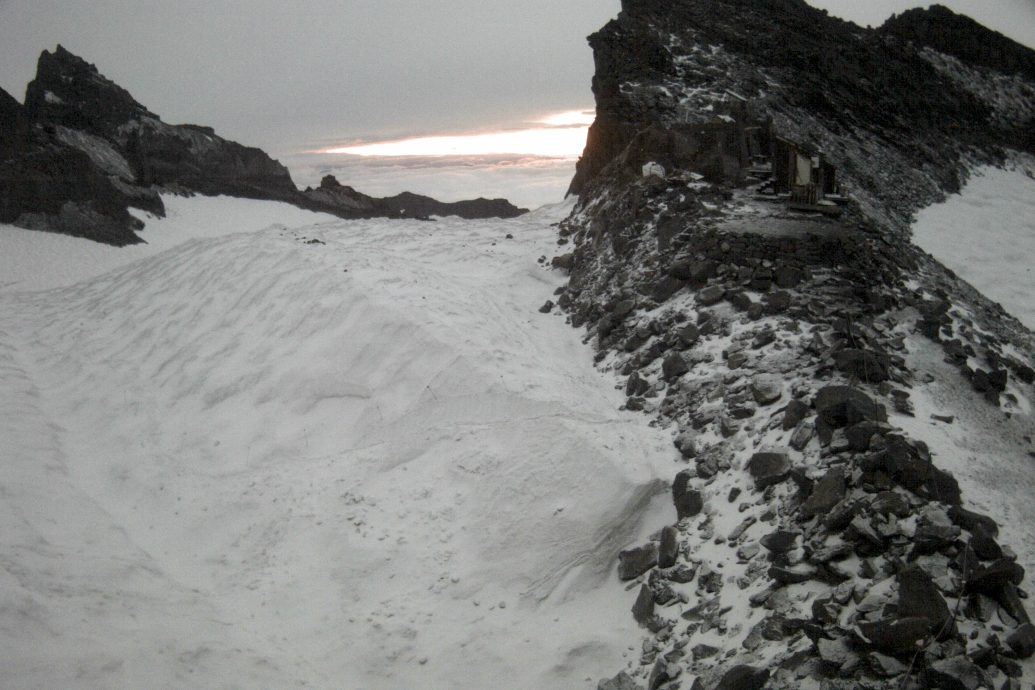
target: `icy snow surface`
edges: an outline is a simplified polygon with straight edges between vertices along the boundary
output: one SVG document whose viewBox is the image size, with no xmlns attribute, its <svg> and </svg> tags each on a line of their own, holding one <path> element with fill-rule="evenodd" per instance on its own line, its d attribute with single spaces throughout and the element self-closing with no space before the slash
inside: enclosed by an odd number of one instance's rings
<svg viewBox="0 0 1035 690">
<path fill-rule="evenodd" d="M 951 196 L 943 203 L 930 206 L 918 213 L 913 229 L 913 241 L 988 297 L 998 302 L 1030 329 L 1035 329 L 1035 233 L 1035 181 L 1029 171 L 1035 170 L 1035 161 L 1028 160 L 1027 165 L 1002 169 L 987 167 L 976 170 L 960 194 Z"/>
<path fill-rule="evenodd" d="M 562 279 L 535 260 L 556 250 L 554 223 L 569 209 L 555 206 L 511 221 L 340 221 L 238 199 L 168 199 L 171 219 L 149 222 L 148 245 L 120 250 L 70 238 L 0 229 L 0 449 L 0 660 L 5 688 L 51 687 L 340 688 L 573 688 L 612 674 L 639 636 L 629 611 L 636 593 L 624 591 L 614 572 L 615 552 L 674 519 L 661 479 L 672 476 L 672 440 L 640 414 L 621 412 L 614 379 L 593 369 L 590 351 L 561 317 L 536 312 Z"/>
</svg>

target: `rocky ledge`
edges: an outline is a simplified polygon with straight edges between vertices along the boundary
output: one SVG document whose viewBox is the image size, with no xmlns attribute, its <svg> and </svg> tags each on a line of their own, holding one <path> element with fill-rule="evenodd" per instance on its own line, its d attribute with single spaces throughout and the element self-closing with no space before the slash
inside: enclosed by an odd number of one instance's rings
<svg viewBox="0 0 1035 690">
<path fill-rule="evenodd" d="M 35 79 L 28 85 L 24 106 L 4 91 L 0 92 L 0 221 L 26 228 L 64 233 L 115 245 L 139 243 L 137 232 L 144 225 L 127 210 L 137 208 L 159 216 L 165 214 L 159 192 L 232 196 L 281 201 L 347 218 L 461 215 L 466 218 L 511 217 L 524 212 L 503 200 L 478 200 L 444 204 L 429 198 L 406 194 L 389 199 L 376 199 L 355 193 L 343 195 L 298 191 L 285 167 L 261 150 L 224 139 L 207 126 L 167 124 L 88 63 L 59 45 L 54 52 L 41 53 Z"/>
<path fill-rule="evenodd" d="M 1025 481 L 1032 455 L 1035 342 L 1029 330 L 909 242 L 909 218 L 917 208 L 956 188 L 976 161 L 1014 161 L 1026 149 L 1019 132 L 1035 110 L 1035 90 L 1013 68 L 971 65 L 897 32 L 862 30 L 796 1 L 686 0 L 676 3 L 626 0 L 619 17 L 590 39 L 596 58 L 597 117 L 573 186 L 580 199 L 560 230 L 561 253 L 552 262 L 571 279 L 542 310 L 559 309 L 596 344 L 599 365 L 622 376 L 628 410 L 641 410 L 672 431 L 680 465 L 671 483 L 674 520 L 647 542 L 618 554 L 617 577 L 629 583 L 631 613 L 646 631 L 641 649 L 601 690 L 816 688 L 1018 688 L 1032 684 L 1035 635 L 1026 607 L 1034 557 L 1027 543 L 1019 556 L 1002 536 L 1016 531 L 990 517 L 987 496 L 975 504 L 956 472 L 977 461 L 1004 481 Z M 949 437 L 963 424 L 987 456 L 965 461 Z M 856 62 L 910 70 L 874 69 L 854 89 L 849 83 Z"/>
</svg>

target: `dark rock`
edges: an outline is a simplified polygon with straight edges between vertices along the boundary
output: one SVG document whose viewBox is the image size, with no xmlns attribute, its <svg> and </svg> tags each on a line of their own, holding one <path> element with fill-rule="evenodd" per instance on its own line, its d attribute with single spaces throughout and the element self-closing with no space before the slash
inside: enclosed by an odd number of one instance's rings
<svg viewBox="0 0 1035 690">
<path fill-rule="evenodd" d="M 631 580 L 641 575 L 657 565 L 658 561 L 658 548 L 656 544 L 651 543 L 646 545 L 625 551 L 619 552 L 619 576 L 621 580 Z"/>
<path fill-rule="evenodd" d="M 914 535 L 914 546 L 919 554 L 932 554 L 939 551 L 952 544 L 960 535 L 960 527 L 953 525 L 929 524 L 920 524 L 917 528 Z"/>
<path fill-rule="evenodd" d="M 795 428 L 803 420 L 807 417 L 811 410 L 804 402 L 795 399 L 790 401 L 784 409 L 784 414 L 782 422 L 782 429 L 787 430 Z"/>
<path fill-rule="evenodd" d="M 776 334 L 771 330 L 763 330 L 756 334 L 756 335 L 752 342 L 751 348 L 757 350 L 775 342 L 776 338 Z"/>
<path fill-rule="evenodd" d="M 993 596 L 1005 586 L 1010 584 L 1017 585 L 1023 581 L 1024 573 L 1024 568 L 1014 561 L 1003 558 L 988 565 L 977 568 L 967 575 L 965 589 L 969 592 L 987 593 Z"/>
<path fill-rule="evenodd" d="M 973 532 L 976 528 L 980 528 L 987 534 L 992 537 L 998 537 L 998 525 L 992 518 L 963 508 L 958 505 L 953 505 L 948 510 L 948 514 L 951 520 L 963 528 Z"/>
<path fill-rule="evenodd" d="M 667 526 L 661 530 L 660 542 L 658 549 L 658 558 L 657 565 L 661 568 L 668 568 L 675 565 L 679 553 L 678 532 L 673 526 Z"/>
<path fill-rule="evenodd" d="M 1007 637 L 1007 644 L 1016 656 L 1021 659 L 1026 659 L 1035 654 L 1035 626 L 1030 623 L 1025 623 L 1020 626 Z"/>
<path fill-rule="evenodd" d="M 635 620 L 641 625 L 646 625 L 654 615 L 655 605 L 654 596 L 652 590 L 646 585 L 641 585 L 638 595 L 631 609 Z"/>
<path fill-rule="evenodd" d="M 833 640 L 820 637 L 817 641 L 816 645 L 821 659 L 825 662 L 839 669 L 843 667 L 850 667 L 858 663 L 859 659 L 859 655 L 849 648 L 844 639 L 840 638 Z"/>
<path fill-rule="evenodd" d="M 846 490 L 846 480 L 844 470 L 838 466 L 829 470 L 815 485 L 810 495 L 801 508 L 804 515 L 809 517 L 828 513 L 832 509 L 844 499 Z"/>
<path fill-rule="evenodd" d="M 855 499 L 846 498 L 831 509 L 823 519 L 824 526 L 830 531 L 837 532 L 845 529 L 863 508 L 863 502 Z"/>
<path fill-rule="evenodd" d="M 703 498 L 700 492 L 689 487 L 690 473 L 685 470 L 677 474 L 672 487 L 674 504 L 677 512 L 677 519 L 682 520 L 686 518 L 695 516 L 700 513 L 703 508 Z"/>
<path fill-rule="evenodd" d="M 886 425 L 876 422 L 866 421 L 845 428 L 845 433 L 851 450 L 857 452 L 862 452 L 869 449 L 872 437 L 876 434 L 882 434 L 887 429 Z"/>
<path fill-rule="evenodd" d="M 686 324 L 677 330 L 677 336 L 682 344 L 688 347 L 693 345 L 699 340 L 700 334 L 698 327 L 693 324 Z"/>
<path fill-rule="evenodd" d="M 745 531 L 757 522 L 757 518 L 750 516 L 733 529 L 727 537 L 727 542 L 732 543 L 737 541 L 743 535 Z"/>
<path fill-rule="evenodd" d="M 1002 611 L 1009 615 L 1013 620 L 1022 624 L 1032 622 L 1020 597 L 1020 590 L 1012 584 L 1007 584 L 997 591 L 995 597 L 997 602 L 1000 606 Z"/>
<path fill-rule="evenodd" d="M 838 428 L 856 424 L 863 421 L 886 421 L 887 417 L 883 406 L 876 403 L 867 395 L 861 391 L 849 386 L 836 385 L 824 387 L 818 391 L 814 400 L 814 406 L 819 416 L 833 428 Z"/>
<path fill-rule="evenodd" d="M 791 468 L 789 456 L 786 452 L 778 451 L 765 451 L 754 453 L 748 463 L 748 470 L 754 479 L 756 489 L 761 490 L 783 481 L 788 475 Z"/>
<path fill-rule="evenodd" d="M 656 690 L 673 678 L 669 672 L 669 665 L 667 661 L 663 659 L 658 659 L 655 664 L 648 679 L 647 690 Z"/>
<path fill-rule="evenodd" d="M 774 272 L 774 280 L 777 286 L 781 288 L 788 289 L 797 287 L 803 279 L 802 272 L 797 268 L 790 266 L 783 265 L 776 268 Z"/>
<path fill-rule="evenodd" d="M 794 546 L 800 533 L 784 530 L 778 530 L 762 537 L 760 541 L 761 545 L 774 554 L 781 554 L 791 550 Z"/>
<path fill-rule="evenodd" d="M 792 302 L 790 293 L 782 290 L 778 290 L 770 293 L 766 297 L 766 301 L 768 308 L 771 313 L 781 313 L 787 311 L 790 307 Z"/>
<path fill-rule="evenodd" d="M 959 505 L 962 501 L 962 494 L 958 482 L 950 473 L 932 465 L 929 469 L 927 477 L 924 482 L 925 493 L 928 497 L 949 505 Z"/>
<path fill-rule="evenodd" d="M 928 574 L 913 564 L 900 571 L 897 576 L 899 586 L 898 615 L 902 617 L 915 617 L 926 618 L 929 623 L 929 633 L 940 641 L 955 635 L 956 630 L 952 614 L 941 593 Z"/>
<path fill-rule="evenodd" d="M 683 281 L 670 275 L 665 275 L 655 285 L 651 295 L 656 302 L 663 302 L 668 300 L 687 284 Z"/>
<path fill-rule="evenodd" d="M 770 674 L 770 670 L 746 665 L 736 665 L 726 672 L 716 686 L 714 690 L 764 690 Z"/>
<path fill-rule="evenodd" d="M 839 371 L 868 383 L 878 383 L 889 379 L 889 361 L 886 355 L 882 355 L 868 350 L 850 348 L 839 351 L 835 355 L 835 365 Z"/>
<path fill-rule="evenodd" d="M 547 300 L 539 309 L 539 313 L 548 313 L 553 310 L 554 305 L 553 301 Z"/>
<path fill-rule="evenodd" d="M 641 690 L 640 686 L 624 671 L 617 674 L 614 678 L 607 680 L 601 680 L 597 686 L 597 690 Z"/>
<path fill-rule="evenodd" d="M 894 655 L 908 654 L 916 651 L 916 644 L 929 635 L 929 622 L 927 618 L 917 617 L 888 619 L 871 622 L 860 622 L 858 628 L 872 646 L 879 651 Z"/>
<path fill-rule="evenodd" d="M 649 382 L 639 376 L 638 372 L 634 371 L 628 377 L 625 390 L 627 396 L 641 396 L 649 390 L 650 386 Z"/>
<path fill-rule="evenodd" d="M 721 651 L 719 648 L 702 643 L 694 646 L 691 650 L 691 654 L 694 660 L 698 660 L 713 657 Z"/>
<path fill-rule="evenodd" d="M 803 451 L 815 434 L 815 424 L 807 422 L 801 422 L 793 433 L 789 442 L 790 447 L 798 451 Z"/>
<path fill-rule="evenodd" d="M 900 518 L 907 517 L 911 512 L 909 504 L 906 498 L 900 493 L 893 491 L 884 491 L 879 493 L 870 505 L 870 509 L 875 513 L 881 515 L 894 515 Z"/>
<path fill-rule="evenodd" d="M 674 352 L 667 355 L 663 361 L 662 367 L 663 377 L 667 380 L 677 378 L 689 372 L 690 369 L 684 357 L 678 353 Z"/>
<path fill-rule="evenodd" d="M 721 301 L 725 296 L 725 289 L 717 285 L 713 285 L 705 288 L 697 293 L 697 303 L 703 306 L 711 306 Z"/>
<path fill-rule="evenodd" d="M 991 678 L 981 669 L 964 656 L 960 655 L 952 658 L 936 661 L 929 666 L 926 675 L 931 687 L 937 687 L 943 690 L 977 690 L 981 688 L 989 689 L 993 687 Z"/>
<path fill-rule="evenodd" d="M 569 252 L 569 253 L 564 254 L 553 257 L 551 261 L 551 267 L 569 271 L 572 269 L 574 262 L 574 253 Z"/>
<path fill-rule="evenodd" d="M 982 560 L 997 560 L 1003 557 L 1003 550 L 994 538 L 990 535 L 980 526 L 974 526 L 969 544 L 977 556 Z"/>
<path fill-rule="evenodd" d="M 746 293 L 738 291 L 727 295 L 727 299 L 734 308 L 739 311 L 746 311 L 751 307 L 753 303 L 749 296 Z"/>
<path fill-rule="evenodd" d="M 769 577 L 781 584 L 786 585 L 803 583 L 816 578 L 816 570 L 812 568 L 798 567 L 792 568 L 774 565 L 768 571 Z"/>
</svg>

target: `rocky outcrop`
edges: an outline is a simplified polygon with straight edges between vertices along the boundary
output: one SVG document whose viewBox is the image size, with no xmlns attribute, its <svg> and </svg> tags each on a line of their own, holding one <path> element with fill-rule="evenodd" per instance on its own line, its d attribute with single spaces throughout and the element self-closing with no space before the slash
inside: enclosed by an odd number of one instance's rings
<svg viewBox="0 0 1035 690">
<path fill-rule="evenodd" d="M 953 56 L 972 65 L 983 67 L 1002 73 L 1023 75 L 1030 80 L 1035 80 L 1035 55 L 1032 50 L 1000 34 L 981 25 L 970 18 L 956 13 L 942 5 L 932 5 L 926 8 L 914 8 L 892 16 L 879 29 L 880 33 L 932 48 L 942 53 Z"/>
<path fill-rule="evenodd" d="M 441 202 L 430 197 L 405 192 L 392 197 L 378 198 L 361 193 L 349 186 L 341 185 L 333 175 L 324 176 L 318 188 L 306 188 L 303 192 L 314 209 L 356 217 L 375 217 L 427 219 L 433 216 L 456 216 L 467 219 L 473 219 L 493 217 L 510 218 L 526 213 L 528 209 L 518 208 L 505 199 L 487 199 L 481 198 L 456 202 Z"/>
<path fill-rule="evenodd" d="M 933 350 L 946 386 L 966 378 L 965 405 L 986 405 L 996 435 L 1003 424 L 1022 437 L 1035 374 L 1035 339 L 1021 325 L 908 242 L 910 214 L 958 184 L 970 162 L 1002 159 L 1016 143 L 1017 114 L 1035 106 L 1035 92 L 1016 88 L 1011 111 L 984 97 L 983 82 L 964 89 L 930 48 L 840 22 L 798 0 L 625 0 L 620 16 L 591 38 L 597 70 L 593 83 L 598 115 L 572 187 L 579 201 L 559 230 L 566 254 L 553 264 L 570 275 L 556 302 L 598 347 L 598 360 L 624 378 L 628 410 L 642 410 L 672 430 L 679 463 L 673 482 L 674 523 L 622 557 L 678 545 L 675 556 L 621 568 L 647 634 L 641 658 L 623 671 L 639 687 L 893 688 L 1010 687 L 1029 651 L 1028 576 L 990 517 L 969 509 L 965 493 L 936 450 L 937 427 L 925 436 L 911 417 L 948 421 L 916 390 L 930 381 L 914 364 Z M 754 179 L 767 151 L 729 152 L 759 136 L 813 142 L 836 166 L 849 199 L 840 218 L 793 210 Z"/>
<path fill-rule="evenodd" d="M 135 207 L 160 216 L 165 212 L 158 191 L 277 200 L 347 218 L 413 218 L 434 215 L 459 215 L 466 218 L 512 217 L 524 212 L 502 199 L 481 199 L 444 204 L 427 197 L 407 194 L 379 200 L 337 185 L 301 192 L 295 186 L 287 169 L 261 150 L 224 139 L 207 126 L 167 124 L 119 86 L 99 73 L 96 67 L 59 46 L 54 51 L 41 53 L 35 79 L 28 85 L 24 107 L 6 93 L 0 94 L 0 221 L 28 228 L 70 234 L 120 246 L 140 241 L 135 232 L 144 225 L 127 210 Z"/>
</svg>

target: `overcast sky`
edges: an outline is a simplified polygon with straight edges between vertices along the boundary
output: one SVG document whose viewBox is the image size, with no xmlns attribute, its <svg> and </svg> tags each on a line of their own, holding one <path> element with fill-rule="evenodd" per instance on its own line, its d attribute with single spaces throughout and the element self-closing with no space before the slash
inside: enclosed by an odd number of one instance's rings
<svg viewBox="0 0 1035 690">
<path fill-rule="evenodd" d="M 549 112 L 591 107 L 592 56 L 584 38 L 618 12 L 619 0 L 184 0 L 0 0 L 0 86 L 21 100 L 40 52 L 59 43 L 91 62 L 167 121 L 211 125 L 222 135 L 284 155 L 300 148 L 403 135 L 511 126 Z M 947 5 L 1029 45 L 1035 45 L 1035 0 L 942 0 Z M 920 3 L 901 0 L 809 0 L 812 4 L 864 25 L 880 23 L 890 14 Z"/>
</svg>

